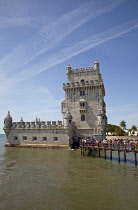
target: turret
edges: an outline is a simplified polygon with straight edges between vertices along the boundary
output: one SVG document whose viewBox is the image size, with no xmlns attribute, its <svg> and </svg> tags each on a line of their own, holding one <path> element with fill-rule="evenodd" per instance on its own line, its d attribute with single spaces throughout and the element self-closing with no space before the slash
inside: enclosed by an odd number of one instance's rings
<svg viewBox="0 0 138 210">
<path fill-rule="evenodd" d="M 99 70 L 99 62 L 97 61 L 95 61 L 94 66 L 94 70 Z"/>
<path fill-rule="evenodd" d="M 4 126 L 3 131 L 4 129 L 6 135 L 7 137 L 10 132 L 12 125 L 12 116 L 11 118 L 10 113 L 8 110 L 8 113 L 4 120 Z"/>
<path fill-rule="evenodd" d="M 71 68 L 70 63 L 66 68 L 66 75 L 67 75 L 71 72 Z"/>
<path fill-rule="evenodd" d="M 12 125 L 12 117 L 10 116 L 10 112 L 8 110 L 8 113 L 4 120 L 4 129 L 10 129 Z"/>
<path fill-rule="evenodd" d="M 70 110 L 68 110 L 64 117 L 64 128 L 70 128 L 71 126 L 72 120 L 72 116 L 69 111 Z"/>
</svg>

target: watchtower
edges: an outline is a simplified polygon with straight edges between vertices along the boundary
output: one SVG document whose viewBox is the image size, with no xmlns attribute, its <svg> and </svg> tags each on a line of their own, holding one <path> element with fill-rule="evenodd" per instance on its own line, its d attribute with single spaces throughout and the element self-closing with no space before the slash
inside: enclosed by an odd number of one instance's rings
<svg viewBox="0 0 138 210">
<path fill-rule="evenodd" d="M 75 133 L 74 135 L 78 137 L 87 136 L 95 136 L 96 140 L 101 140 L 105 137 L 107 120 L 106 113 L 106 106 L 104 101 L 105 91 L 103 82 L 100 71 L 100 66 L 98 61 L 95 61 L 94 66 L 94 67 L 79 68 L 73 69 L 69 66 L 71 65 L 67 66 L 66 72 L 68 81 L 66 84 L 63 84 L 63 88 L 65 92 L 65 99 L 62 103 L 62 108 L 63 118 L 64 118 L 67 112 L 68 111 L 69 111 L 72 117 L 72 121 L 75 127 Z"/>
</svg>

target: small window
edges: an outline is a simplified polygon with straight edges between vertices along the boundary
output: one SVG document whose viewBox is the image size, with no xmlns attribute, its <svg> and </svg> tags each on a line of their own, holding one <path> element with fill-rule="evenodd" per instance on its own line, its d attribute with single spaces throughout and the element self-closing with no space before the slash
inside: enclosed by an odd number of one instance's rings
<svg viewBox="0 0 138 210">
<path fill-rule="evenodd" d="M 85 91 L 80 91 L 80 96 L 85 96 Z"/>
<path fill-rule="evenodd" d="M 81 83 L 84 84 L 84 79 L 83 80 L 82 78 Z"/>
<path fill-rule="evenodd" d="M 71 120 L 69 120 L 69 124 L 71 124 Z"/>
<path fill-rule="evenodd" d="M 58 141 L 58 137 L 54 137 L 54 141 Z"/>
<path fill-rule="evenodd" d="M 85 103 L 80 103 L 80 107 L 85 107 Z"/>
<path fill-rule="evenodd" d="M 27 136 L 23 136 L 23 140 L 27 140 Z"/>
<path fill-rule="evenodd" d="M 47 137 L 43 137 L 42 139 L 43 141 L 47 141 Z"/>
<path fill-rule="evenodd" d="M 34 136 L 32 139 L 33 141 L 38 139 L 37 138 L 37 137 Z"/>
<path fill-rule="evenodd" d="M 17 140 L 19 138 L 16 136 L 14 136 L 14 140 Z"/>
<path fill-rule="evenodd" d="M 85 115 L 81 115 L 81 121 L 85 121 Z"/>
</svg>

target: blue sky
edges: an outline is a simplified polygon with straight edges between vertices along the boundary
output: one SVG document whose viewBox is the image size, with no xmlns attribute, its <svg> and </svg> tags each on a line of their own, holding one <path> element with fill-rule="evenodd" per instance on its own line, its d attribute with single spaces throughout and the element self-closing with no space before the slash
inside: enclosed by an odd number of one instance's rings
<svg viewBox="0 0 138 210">
<path fill-rule="evenodd" d="M 14 121 L 20 121 L 21 117 L 26 121 L 34 121 L 36 117 L 44 121 L 53 120 L 62 120 L 61 107 L 61 102 L 64 98 L 63 83 L 67 81 L 65 71 L 69 63 L 73 68 L 93 66 L 95 60 L 100 61 L 100 69 L 104 81 L 106 94 L 105 99 L 107 110 L 108 123 L 119 125 L 121 120 L 125 120 L 128 128 L 134 125 L 138 126 L 138 99 L 137 95 L 138 85 L 138 0 L 66 0 L 0 0 L 0 95 L 0 133 L 3 133 L 3 120 L 9 110 Z"/>
</svg>

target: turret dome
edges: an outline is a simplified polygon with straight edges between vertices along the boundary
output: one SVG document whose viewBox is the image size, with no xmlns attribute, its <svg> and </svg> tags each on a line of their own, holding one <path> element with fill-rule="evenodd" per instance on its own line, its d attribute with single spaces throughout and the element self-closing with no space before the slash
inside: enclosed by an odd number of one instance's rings
<svg viewBox="0 0 138 210">
<path fill-rule="evenodd" d="M 5 120 L 12 120 L 12 116 L 11 118 L 10 113 L 8 110 L 8 113 L 6 117 L 5 116 Z"/>
<path fill-rule="evenodd" d="M 70 63 L 66 68 L 66 72 L 67 76 L 71 71 L 71 68 Z"/>
<path fill-rule="evenodd" d="M 99 62 L 96 60 L 94 64 L 94 68 L 95 70 L 99 70 Z"/>
</svg>

